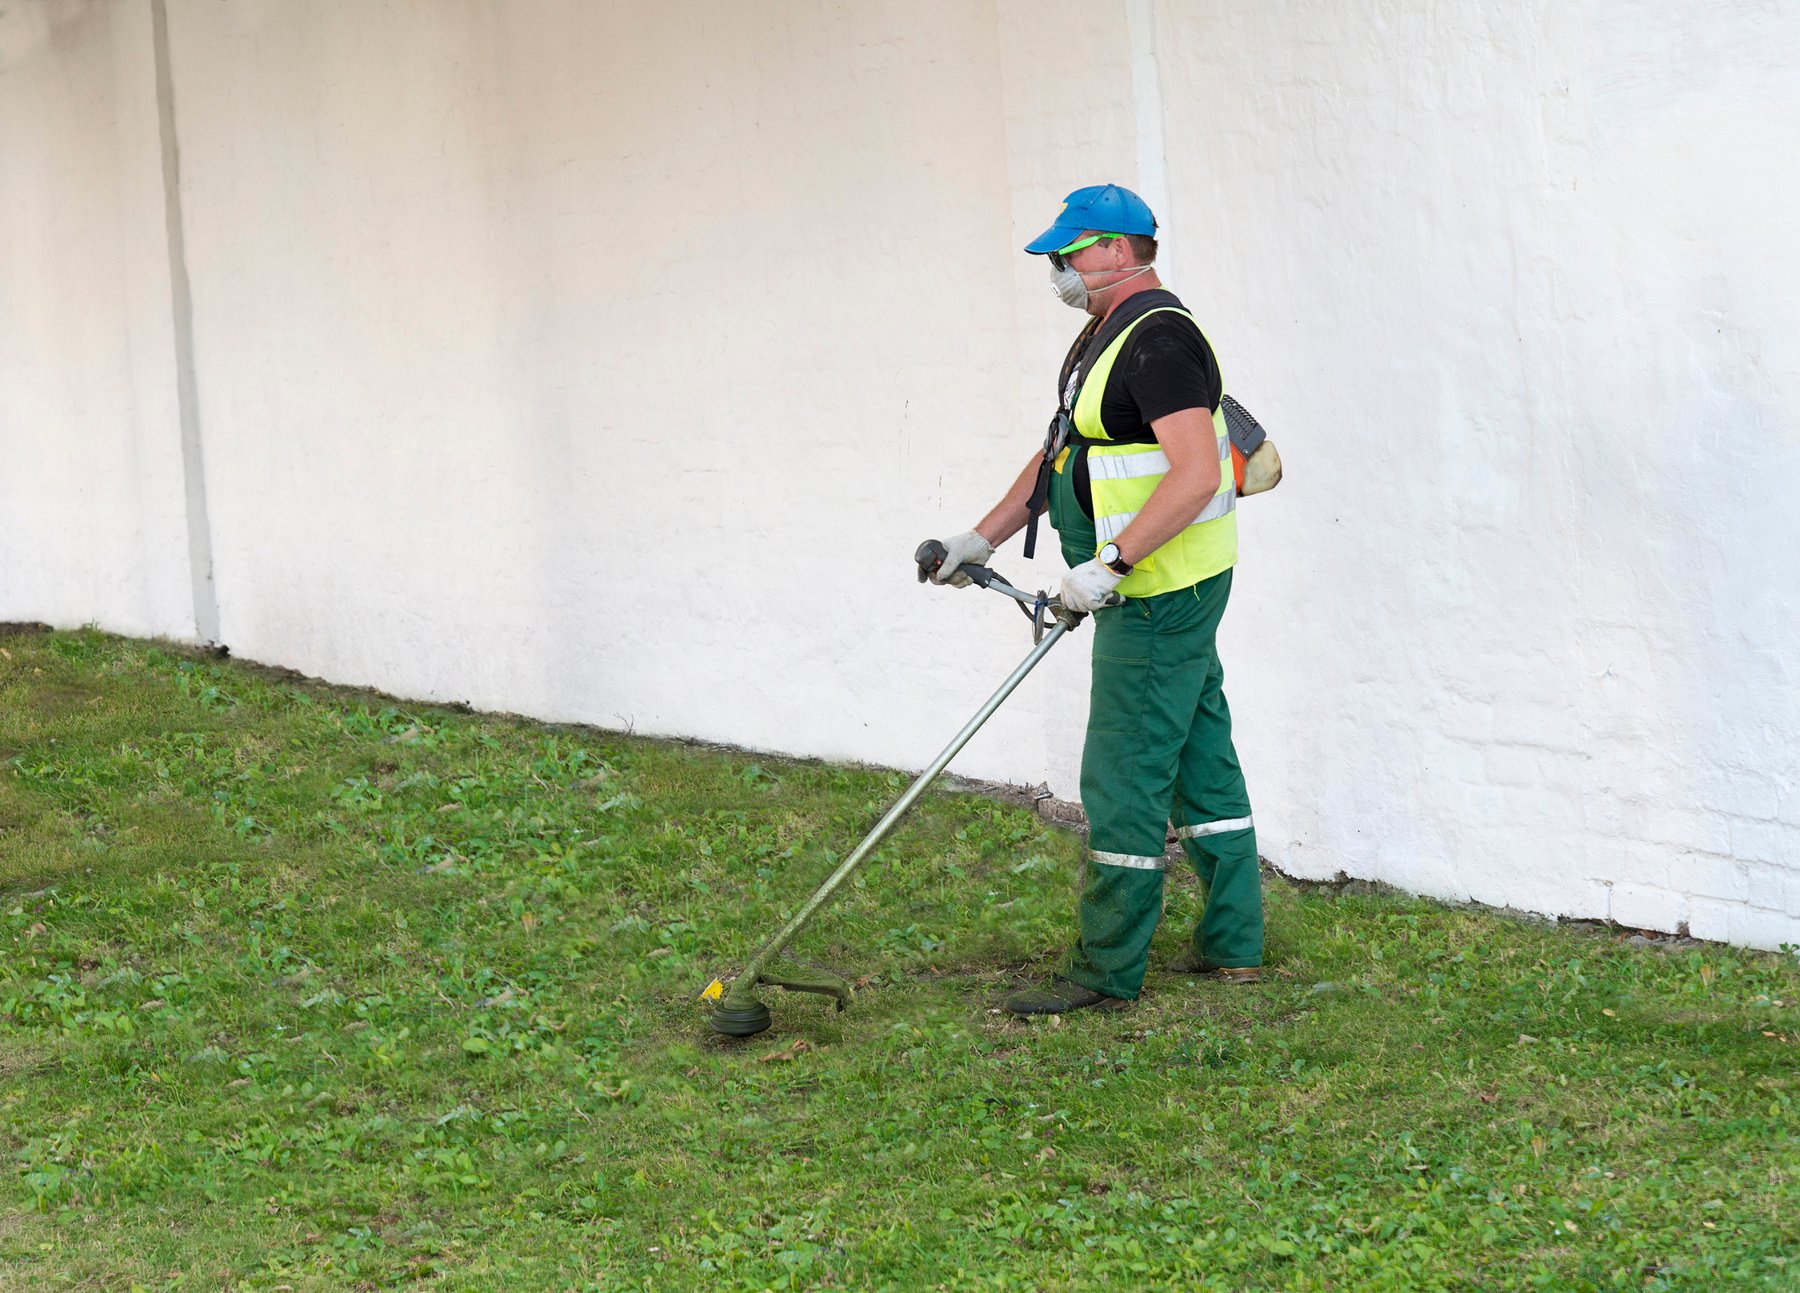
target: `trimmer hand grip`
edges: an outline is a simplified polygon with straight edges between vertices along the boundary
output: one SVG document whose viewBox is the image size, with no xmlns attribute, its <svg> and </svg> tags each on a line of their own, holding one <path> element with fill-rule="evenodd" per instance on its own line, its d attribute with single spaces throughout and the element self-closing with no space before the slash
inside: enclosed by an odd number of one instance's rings
<svg viewBox="0 0 1800 1293">
<path fill-rule="evenodd" d="M 920 545 L 915 554 L 918 582 L 923 583 L 927 582 L 930 576 L 938 570 L 947 554 L 947 549 L 940 540 L 930 539 Z"/>
<path fill-rule="evenodd" d="M 918 581 L 924 583 L 940 570 L 948 550 L 940 540 L 932 539 L 921 544 L 915 554 Z M 971 563 L 964 563 L 959 570 L 979 587 L 986 588 L 996 576 L 989 567 Z"/>
</svg>

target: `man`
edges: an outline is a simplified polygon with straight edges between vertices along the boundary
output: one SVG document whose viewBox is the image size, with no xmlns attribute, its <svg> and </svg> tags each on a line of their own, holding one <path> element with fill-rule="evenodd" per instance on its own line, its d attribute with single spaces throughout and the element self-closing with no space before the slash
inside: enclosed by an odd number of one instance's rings
<svg viewBox="0 0 1800 1293">
<path fill-rule="evenodd" d="M 1237 555 L 1234 483 L 1216 359 L 1193 318 L 1161 284 L 1154 268 L 1156 221 L 1142 198 L 1120 186 L 1080 188 L 1069 195 L 1055 223 L 1023 250 L 1048 257 L 1059 297 L 1092 316 L 1064 362 L 1051 434 L 999 504 L 970 531 L 952 539 L 936 580 L 963 587 L 959 565 L 986 562 L 996 547 L 1027 526 L 1026 555 L 1032 555 L 1039 509 L 1046 503 L 1069 570 L 1060 587 L 1064 605 L 1093 614 L 1094 637 L 1090 711 L 1083 756 L 1081 794 L 1090 825 L 1087 877 L 1079 908 L 1079 939 L 1048 987 L 1009 996 L 1005 1007 L 1018 1016 L 1125 1007 L 1139 995 L 1162 900 L 1165 828 L 1172 821 L 1209 895 L 1190 948 L 1173 968 L 1242 983 L 1258 979 L 1263 947 L 1263 916 L 1255 835 L 1245 786 L 1233 745 L 1216 641 Z"/>
</svg>

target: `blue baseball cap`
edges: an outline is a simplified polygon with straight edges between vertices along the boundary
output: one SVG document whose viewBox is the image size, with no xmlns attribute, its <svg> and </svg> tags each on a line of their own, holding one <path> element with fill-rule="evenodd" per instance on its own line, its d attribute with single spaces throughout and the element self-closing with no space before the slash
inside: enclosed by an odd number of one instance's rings
<svg viewBox="0 0 1800 1293">
<path fill-rule="evenodd" d="M 1119 185 L 1109 184 L 1077 189 L 1068 195 L 1054 223 L 1043 233 L 1026 245 L 1024 250 L 1031 254 L 1046 254 L 1057 251 L 1080 238 L 1085 230 L 1115 234 L 1156 235 L 1157 223 L 1149 207 L 1137 194 Z"/>
</svg>

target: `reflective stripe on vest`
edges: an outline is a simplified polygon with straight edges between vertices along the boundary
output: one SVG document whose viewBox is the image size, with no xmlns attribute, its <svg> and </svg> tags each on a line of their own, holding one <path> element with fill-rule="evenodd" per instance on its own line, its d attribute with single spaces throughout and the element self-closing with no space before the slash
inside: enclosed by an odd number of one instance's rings
<svg viewBox="0 0 1800 1293">
<path fill-rule="evenodd" d="M 1168 473 L 1171 467 L 1165 452 L 1156 446 L 1145 446 L 1141 452 L 1108 454 L 1097 460 L 1090 459 L 1089 470 L 1090 482 L 1095 479 L 1121 480 Z M 1230 461 L 1230 446 L 1227 440 L 1220 442 L 1220 462 L 1224 463 Z"/>
<path fill-rule="evenodd" d="M 1097 517 L 1095 522 L 1097 541 L 1101 545 L 1118 539 L 1139 514 L 1136 510 Z M 1235 490 L 1218 493 L 1189 525 L 1190 529 L 1235 512 Z"/>
<path fill-rule="evenodd" d="M 1189 587 L 1236 564 L 1235 477 L 1230 467 L 1230 440 L 1222 412 L 1213 410 L 1212 420 L 1221 468 L 1219 489 L 1190 523 L 1166 543 L 1136 563 L 1132 573 L 1119 583 L 1118 592 L 1128 597 L 1145 597 Z M 1167 457 L 1158 444 L 1097 444 L 1088 447 L 1087 462 L 1096 531 L 1096 548 L 1119 538 L 1171 468 Z M 1112 439 L 1102 421 L 1101 407 L 1109 373 L 1130 337 L 1143 320 L 1139 318 L 1107 347 L 1084 377 L 1072 416 L 1076 432 L 1091 442 Z M 1168 310 L 1193 320 L 1191 314 L 1171 306 L 1147 312 L 1143 319 Z"/>
</svg>

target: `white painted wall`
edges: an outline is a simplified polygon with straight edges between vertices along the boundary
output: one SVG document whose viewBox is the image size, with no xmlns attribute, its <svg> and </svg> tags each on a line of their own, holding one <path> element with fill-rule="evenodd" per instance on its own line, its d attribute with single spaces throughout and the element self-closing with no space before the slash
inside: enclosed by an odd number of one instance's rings
<svg viewBox="0 0 1800 1293">
<path fill-rule="evenodd" d="M 1022 622 L 995 599 L 917 588 L 906 561 L 917 540 L 973 522 L 1032 450 L 1074 319 L 1018 250 L 1074 185 L 1112 177 L 1159 196 L 1171 282 L 1201 314 L 1232 388 L 1273 428 L 1291 478 L 1241 510 L 1245 554 L 1225 655 L 1265 853 L 1295 874 L 1378 876 L 1420 891 L 1770 945 L 1800 940 L 1794 489 L 1800 486 L 1800 253 L 1784 235 L 1800 184 L 1770 151 L 1800 123 L 1800 21 L 1777 6 L 1333 4 L 1244 0 L 859 4 L 169 1 L 169 31 L 220 635 L 238 654 L 411 695 L 803 753 L 920 766 L 1028 646 Z M 144 126 L 149 2 L 44 4 L 41 40 L 0 24 L 0 616 L 192 634 L 154 112 Z M 1085 702 L 1085 648 L 1057 652 L 961 757 L 960 770 L 1074 791 Z M 1020 582 L 1053 582 L 1059 562 L 1023 563 L 1014 548 L 995 562 Z"/>
<path fill-rule="evenodd" d="M 1572 6 L 1242 3 L 1161 10 L 1173 210 L 1198 257 L 1186 262 L 1231 385 L 1281 433 L 1293 475 L 1265 505 L 1249 501 L 1242 599 L 1227 635 L 1265 851 L 1296 873 L 1374 875 L 1423 891 L 1757 944 L 1800 942 L 1800 523 L 1800 248 L 1792 237 L 1800 177 L 1774 157 L 1775 141 L 1800 137 L 1800 14 L 1784 5 L 1697 6 L 1600 0 Z"/>
</svg>

